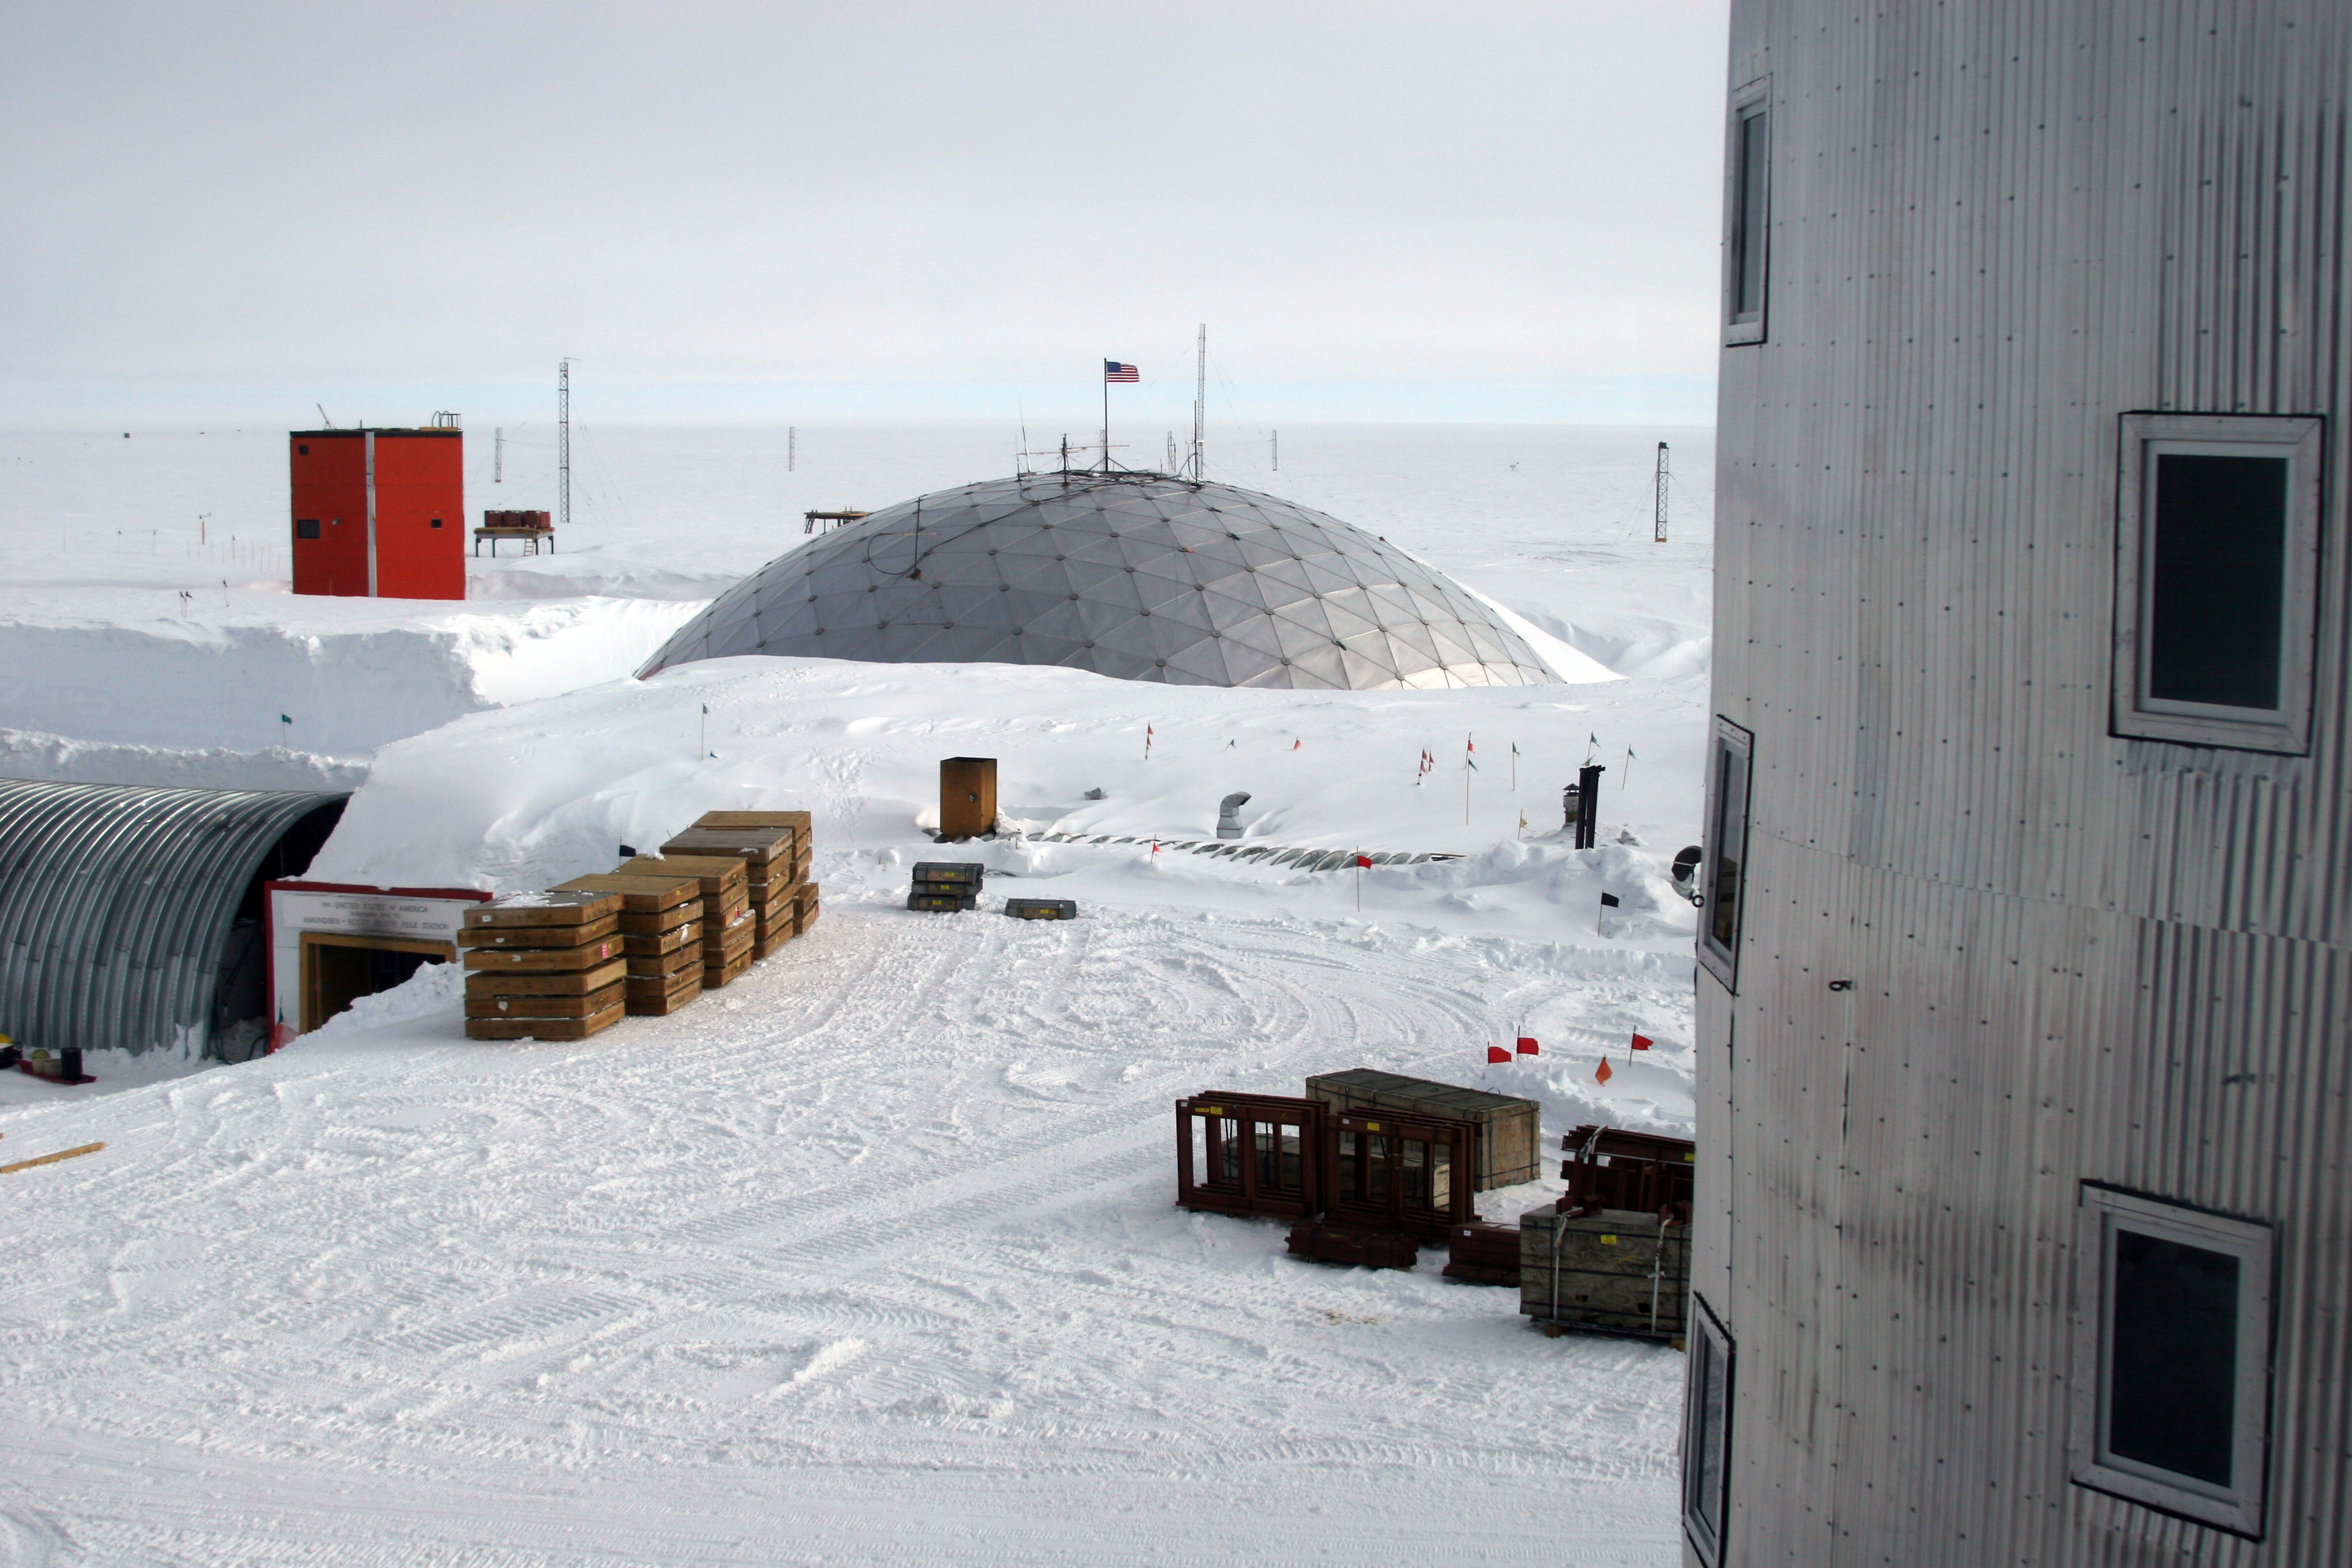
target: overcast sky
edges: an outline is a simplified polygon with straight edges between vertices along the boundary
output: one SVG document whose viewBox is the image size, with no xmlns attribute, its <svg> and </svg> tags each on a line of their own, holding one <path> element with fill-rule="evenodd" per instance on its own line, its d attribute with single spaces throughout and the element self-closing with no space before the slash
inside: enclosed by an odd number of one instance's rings
<svg viewBox="0 0 2352 1568">
<path fill-rule="evenodd" d="M 115 5 L 14 0 L 0 8 L 1 421 L 20 427 L 137 418 L 293 418 L 318 399 L 380 422 L 536 395 L 566 353 L 602 409 L 650 418 L 998 416 L 1040 397 L 1086 406 L 1102 355 L 1139 362 L 1160 399 L 1189 393 L 1193 324 L 1210 323 L 1213 370 L 1240 411 L 1294 417 L 1642 418 L 1710 409 L 1725 28 L 1722 0 L 1384 4 L 833 5 Z"/>
</svg>

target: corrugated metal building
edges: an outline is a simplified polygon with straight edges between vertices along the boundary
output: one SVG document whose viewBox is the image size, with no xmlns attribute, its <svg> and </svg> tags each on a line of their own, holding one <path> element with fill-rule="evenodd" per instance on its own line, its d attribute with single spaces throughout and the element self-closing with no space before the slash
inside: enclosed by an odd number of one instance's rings
<svg viewBox="0 0 2352 1568">
<path fill-rule="evenodd" d="M 123 787 L 0 780 L 0 1027 L 18 1042 L 51 1047 L 176 1049 L 237 1061 L 265 1049 L 269 1024 L 262 883 L 302 872 L 341 816 L 346 795 Z"/>
<path fill-rule="evenodd" d="M 2346 1564 L 2352 1559 L 2352 678 L 2347 678 L 2347 184 L 2352 10 L 2337 0 L 2122 5 L 2043 0 L 1854 7 L 1791 0 L 1733 0 L 1717 497 L 1717 720 L 1700 984 L 1700 1174 L 1685 1506 L 1688 1560 L 1712 1564 Z"/>
</svg>

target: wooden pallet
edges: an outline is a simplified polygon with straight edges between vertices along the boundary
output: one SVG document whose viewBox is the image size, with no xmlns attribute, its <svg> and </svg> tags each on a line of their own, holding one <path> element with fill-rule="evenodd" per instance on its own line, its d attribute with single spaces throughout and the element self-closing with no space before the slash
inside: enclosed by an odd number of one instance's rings
<svg viewBox="0 0 2352 1568">
<path fill-rule="evenodd" d="M 457 932 L 457 945 L 464 948 L 487 947 L 519 949 L 548 949 L 580 946 L 613 934 L 620 928 L 618 911 L 576 925 L 539 924 L 531 925 L 467 926 Z"/>
<path fill-rule="evenodd" d="M 625 978 L 625 961 L 616 958 L 587 969 L 568 972 L 475 973 L 466 975 L 466 995 L 575 996 L 592 994 Z"/>
<path fill-rule="evenodd" d="M 747 946 L 735 957 L 718 966 L 706 965 L 704 971 L 704 987 L 709 989 L 722 987 L 739 977 L 747 971 L 754 961 L 752 951 Z"/>
<path fill-rule="evenodd" d="M 589 1037 L 617 1023 L 625 1015 L 625 1005 L 617 1002 L 604 1012 L 589 1017 L 573 1019 L 527 1019 L 468 1018 L 465 1024 L 467 1038 L 480 1040 L 510 1040 L 532 1038 L 550 1041 L 579 1040 Z"/>
<path fill-rule="evenodd" d="M 568 995 L 517 994 L 503 993 L 477 994 L 470 986 L 464 1001 L 467 1019 L 533 1020 L 556 1020 L 592 1017 L 624 1001 L 625 981 L 618 979 L 593 992 Z"/>
</svg>

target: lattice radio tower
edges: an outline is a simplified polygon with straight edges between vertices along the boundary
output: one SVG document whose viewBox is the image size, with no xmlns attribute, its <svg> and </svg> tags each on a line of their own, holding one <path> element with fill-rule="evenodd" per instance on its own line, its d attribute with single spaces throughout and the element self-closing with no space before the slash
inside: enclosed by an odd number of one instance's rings
<svg viewBox="0 0 2352 1568">
<path fill-rule="evenodd" d="M 1654 488 L 1654 542 L 1666 542 L 1668 536 L 1667 501 L 1669 480 L 1669 450 L 1667 442 L 1662 441 L 1657 446 Z"/>
<path fill-rule="evenodd" d="M 570 405 L 569 362 L 568 357 L 559 363 L 559 528 L 568 531 L 570 522 L 570 486 L 571 479 L 569 408 Z"/>
</svg>

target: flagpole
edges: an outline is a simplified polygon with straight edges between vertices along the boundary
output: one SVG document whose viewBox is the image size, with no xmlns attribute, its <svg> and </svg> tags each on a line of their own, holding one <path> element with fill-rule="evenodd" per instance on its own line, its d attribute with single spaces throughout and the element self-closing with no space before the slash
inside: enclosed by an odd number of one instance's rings
<svg viewBox="0 0 2352 1568">
<path fill-rule="evenodd" d="M 1109 371 L 1107 363 L 1103 372 L 1103 385 L 1102 389 L 1103 404 L 1101 443 L 1102 447 L 1102 472 L 1108 473 L 1110 447 L 1108 437 L 1108 389 L 1109 383 Z"/>
</svg>

